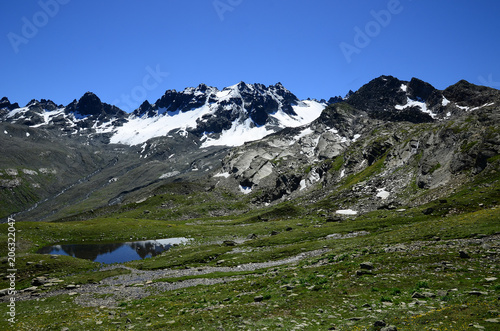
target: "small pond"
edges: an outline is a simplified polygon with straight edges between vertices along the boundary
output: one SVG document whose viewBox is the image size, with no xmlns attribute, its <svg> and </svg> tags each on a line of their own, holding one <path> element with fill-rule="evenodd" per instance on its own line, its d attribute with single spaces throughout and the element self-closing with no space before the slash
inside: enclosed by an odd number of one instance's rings
<svg viewBox="0 0 500 331">
<path fill-rule="evenodd" d="M 89 260 L 106 264 L 117 263 L 121 263 L 130 261 L 143 259 L 156 256 L 169 249 L 176 244 L 181 244 L 186 243 L 191 239 L 185 238 L 170 238 L 166 239 L 149 240 L 129 242 L 98 244 L 65 244 L 43 247 L 36 252 L 40 254 L 66 255 Z"/>
</svg>

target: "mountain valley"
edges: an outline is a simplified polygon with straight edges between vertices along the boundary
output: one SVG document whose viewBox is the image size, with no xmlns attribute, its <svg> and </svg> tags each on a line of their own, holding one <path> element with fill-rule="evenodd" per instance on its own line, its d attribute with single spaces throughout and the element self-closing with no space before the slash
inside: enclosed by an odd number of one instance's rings
<svg viewBox="0 0 500 331">
<path fill-rule="evenodd" d="M 280 83 L 269 86 L 241 83 L 220 90 L 203 84 L 181 91 L 169 90 L 153 104 L 146 101 L 130 114 L 103 102 L 91 91 L 64 107 L 49 100 L 33 100 L 23 108 L 4 97 L 0 102 L 0 217 L 5 223 L 10 216 L 16 220 L 17 277 L 19 329 L 107 329 L 114 328 L 234 330 L 438 330 L 495 329 L 499 324 L 500 182 L 500 90 L 461 81 L 441 91 L 416 77 L 408 81 L 381 75 L 346 96 L 320 100 L 300 100 Z M 63 255 L 44 255 L 36 253 L 40 247 L 65 243 L 108 243 L 178 237 L 190 240 L 152 258 L 107 266 Z M 2 237 L 7 243 L 7 224 L 0 224 Z M 5 273 L 0 288 L 9 287 Z M 7 248 L 2 246 L 2 256 L 7 256 Z"/>
</svg>

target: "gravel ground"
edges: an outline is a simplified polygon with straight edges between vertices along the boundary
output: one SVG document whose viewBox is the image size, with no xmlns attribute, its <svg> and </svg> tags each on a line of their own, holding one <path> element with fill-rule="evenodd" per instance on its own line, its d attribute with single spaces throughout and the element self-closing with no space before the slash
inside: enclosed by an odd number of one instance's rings
<svg viewBox="0 0 500 331">
<path fill-rule="evenodd" d="M 209 274 L 216 272 L 254 271 L 260 269 L 289 264 L 293 264 L 307 258 L 321 255 L 329 251 L 328 248 L 302 253 L 292 257 L 285 259 L 260 263 L 251 263 L 245 264 L 235 267 L 211 267 L 191 268 L 179 270 L 167 269 L 150 271 L 138 270 L 120 265 L 106 266 L 100 270 L 109 270 L 119 268 L 124 268 L 130 270 L 130 274 L 115 276 L 103 280 L 98 284 L 85 284 L 77 288 L 67 289 L 59 289 L 43 293 L 29 292 L 21 292 L 16 295 L 16 300 L 20 301 L 25 300 L 32 300 L 64 294 L 75 295 L 75 302 L 83 306 L 99 307 L 101 306 L 114 307 L 121 301 L 129 299 L 138 299 L 143 298 L 155 293 L 168 291 L 200 285 L 210 285 L 238 280 L 245 277 L 240 276 L 217 278 L 200 278 L 181 281 L 173 283 L 165 282 L 152 282 L 156 279 L 174 277 L 193 276 Z"/>
</svg>

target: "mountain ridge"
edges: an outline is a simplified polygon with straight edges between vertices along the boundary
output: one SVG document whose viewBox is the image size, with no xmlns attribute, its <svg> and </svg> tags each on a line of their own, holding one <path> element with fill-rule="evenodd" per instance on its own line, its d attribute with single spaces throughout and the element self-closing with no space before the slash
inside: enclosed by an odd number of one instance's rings
<svg viewBox="0 0 500 331">
<path fill-rule="evenodd" d="M 371 184 L 372 193 L 360 190 L 366 196 L 361 200 L 358 195 L 346 194 L 360 203 L 338 207 L 356 209 L 360 212 L 409 203 L 420 190 L 446 190 L 466 172 L 472 170 L 474 176 L 490 166 L 489 160 L 498 153 L 498 133 L 493 129 L 498 121 L 495 111 L 500 103 L 500 91 L 461 81 L 441 91 L 418 79 L 403 81 L 391 76 L 380 76 L 344 98 L 336 98 L 329 106 L 313 100 L 299 100 L 281 84 L 269 85 L 239 83 L 221 90 L 203 84 L 180 92 L 169 90 L 154 105 L 146 101 L 133 113 L 125 114 L 115 107 L 101 102 L 97 96 L 89 92 L 66 107 L 59 106 L 49 100 L 32 101 L 25 107 L 14 107 L 6 97 L 2 99 L 0 114 L 0 132 L 3 136 L 0 192 L 3 198 L 2 215 L 24 211 L 19 219 L 55 219 L 88 210 L 143 199 L 168 182 L 208 181 L 208 186 L 250 196 L 257 206 L 310 195 L 324 196 L 351 176 L 371 171 L 373 167 L 385 167 L 384 177 Z M 387 174 L 406 166 L 407 179 Z M 371 199 L 384 187 L 390 199 Z M 403 196 L 404 190 L 410 190 L 412 199 Z M 31 161 L 24 156 L 27 150 L 33 156 Z M 72 176 L 60 177 L 66 171 L 72 171 Z"/>
<path fill-rule="evenodd" d="M 320 108 L 327 104 L 313 100 L 301 101 L 280 83 L 274 85 L 250 84 L 242 82 L 221 90 L 202 84 L 195 88 L 191 87 L 179 92 L 175 90 L 169 90 L 153 104 L 145 100 L 139 108 L 127 114 L 118 107 L 104 103 L 93 92 L 86 92 L 79 100 L 75 100 L 66 106 L 58 105 L 49 100 L 33 100 L 24 107 L 20 107 L 16 104 L 12 105 L 6 97 L 1 100 L 0 121 L 34 126 L 55 127 L 68 134 L 98 135 L 113 143 L 140 144 L 151 138 L 167 135 L 171 130 L 178 129 L 184 134 L 188 131 L 198 137 L 213 140 L 236 125 L 245 123 L 250 129 L 265 126 L 267 130 L 256 130 L 259 137 L 266 133 L 271 133 L 288 126 L 305 124 L 304 120 L 295 112 L 294 107 L 305 107 L 314 108 L 315 116 L 319 116 Z M 169 128 L 150 133 L 142 138 L 130 136 L 130 128 L 137 133 L 151 123 L 134 123 L 140 127 L 136 129 L 132 127 L 122 128 L 126 124 L 139 119 L 145 122 L 153 118 L 155 122 L 167 116 L 172 118 L 162 125 Z M 121 138 L 112 139 L 117 133 L 121 134 Z M 171 125 L 174 119 L 179 119 L 175 125 Z M 274 114 L 281 115 L 277 119 Z M 198 110 L 198 114 L 191 113 Z"/>
</svg>

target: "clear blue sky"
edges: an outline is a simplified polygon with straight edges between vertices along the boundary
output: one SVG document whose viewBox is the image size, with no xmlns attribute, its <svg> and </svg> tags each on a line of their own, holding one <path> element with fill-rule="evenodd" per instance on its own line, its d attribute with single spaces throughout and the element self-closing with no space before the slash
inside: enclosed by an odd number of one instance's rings
<svg viewBox="0 0 500 331">
<path fill-rule="evenodd" d="M 300 98 L 325 98 L 346 93 L 383 74 L 392 75 L 405 80 L 418 77 L 442 89 L 462 79 L 478 84 L 500 88 L 500 0 L 473 1 L 469 0 L 438 1 L 426 0 L 173 0 L 108 0 L 42 0 L 38 1 L 2 1 L 0 27 L 1 73 L 0 94 L 23 106 L 30 100 L 44 98 L 65 105 L 89 91 L 96 93 L 104 102 L 116 104 L 126 110 L 137 107 L 145 98 L 154 103 L 168 88 L 180 90 L 203 83 L 221 88 L 240 82 L 272 84 L 280 82 Z M 382 13 L 377 22 L 372 12 Z"/>
</svg>

